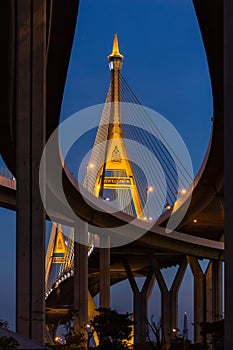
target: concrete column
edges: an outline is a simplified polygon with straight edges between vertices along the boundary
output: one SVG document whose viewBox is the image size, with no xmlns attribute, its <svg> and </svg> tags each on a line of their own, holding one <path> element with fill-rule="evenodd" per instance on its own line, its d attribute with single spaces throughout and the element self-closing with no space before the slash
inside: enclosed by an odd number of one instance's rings
<svg viewBox="0 0 233 350">
<path fill-rule="evenodd" d="M 161 318 L 162 324 L 163 330 L 162 328 L 163 336 L 163 340 L 165 343 L 168 342 L 172 331 L 171 320 L 172 316 L 171 315 L 171 296 L 169 292 L 163 277 L 158 263 L 154 256 L 152 258 L 152 264 L 157 281 L 161 292 Z"/>
<path fill-rule="evenodd" d="M 205 274 L 206 282 L 206 321 L 209 322 L 213 322 L 219 320 L 223 313 L 222 306 L 222 262 L 214 260 L 210 261 L 207 269 Z"/>
<path fill-rule="evenodd" d="M 175 277 L 170 292 L 168 289 L 161 272 L 159 265 L 154 256 L 152 256 L 152 264 L 154 271 L 161 293 L 161 305 L 163 332 L 163 336 L 164 342 L 169 342 L 172 332 L 172 328 L 178 328 L 178 294 L 181 283 L 185 272 L 187 267 L 187 261 L 185 257 L 182 262 L 177 272 Z"/>
<path fill-rule="evenodd" d="M 86 337 L 86 327 L 88 320 L 88 224 L 85 222 L 80 220 L 80 221 L 76 223 L 75 231 L 74 252 L 74 309 L 78 310 L 78 314 L 75 318 L 74 323 L 74 329 L 78 332 L 82 332 Z M 79 243 L 79 241 L 85 243 L 85 245 Z"/>
<path fill-rule="evenodd" d="M 133 305 L 133 311 L 135 324 L 134 329 L 134 337 L 135 349 L 140 349 L 141 344 L 146 341 L 147 333 L 147 322 L 148 304 L 154 285 L 155 281 L 154 274 L 152 270 L 150 270 L 145 281 L 141 291 L 140 292 L 136 282 L 131 269 L 127 261 L 124 262 L 124 267 L 127 274 L 133 293 L 134 300 Z"/>
<path fill-rule="evenodd" d="M 194 341 L 199 343 L 203 342 L 203 338 L 200 333 L 200 322 L 205 322 L 206 320 L 206 300 L 205 295 L 206 297 L 205 284 L 205 277 L 198 261 L 195 257 L 187 257 L 194 279 Z"/>
<path fill-rule="evenodd" d="M 171 329 L 176 328 L 178 328 L 178 295 L 181 284 L 185 273 L 187 268 L 187 261 L 186 257 L 185 257 L 179 267 L 176 274 L 170 290 L 171 306 Z"/>
<path fill-rule="evenodd" d="M 100 248 L 99 250 L 100 266 L 100 307 L 110 308 L 110 237 L 105 235 L 101 235 L 100 240 L 100 245 L 106 248 Z"/>
<path fill-rule="evenodd" d="M 19 0 L 15 2 L 17 8 L 16 15 L 16 41 L 17 45 L 16 66 L 16 145 L 17 208 L 16 217 L 17 217 L 16 230 L 17 237 L 16 242 L 16 328 L 17 332 L 40 343 L 44 342 L 45 297 L 44 284 L 45 278 L 44 274 L 45 254 L 45 215 L 39 191 L 39 168 L 40 160 L 45 141 L 45 114 L 46 100 L 45 96 L 46 90 L 45 62 L 46 56 L 46 0 Z"/>
<path fill-rule="evenodd" d="M 223 19 L 224 27 L 224 51 L 223 55 L 224 59 L 224 104 L 223 108 L 224 114 L 224 179 L 225 229 L 224 228 L 225 234 L 225 323 L 224 328 L 225 350 L 229 350 L 233 349 L 232 325 L 233 325 L 233 233 L 233 217 L 232 213 L 233 203 L 233 174 L 232 151 L 233 115 L 233 49 L 232 43 L 233 41 L 233 2 L 230 0 L 223 1 L 224 11 Z"/>
</svg>

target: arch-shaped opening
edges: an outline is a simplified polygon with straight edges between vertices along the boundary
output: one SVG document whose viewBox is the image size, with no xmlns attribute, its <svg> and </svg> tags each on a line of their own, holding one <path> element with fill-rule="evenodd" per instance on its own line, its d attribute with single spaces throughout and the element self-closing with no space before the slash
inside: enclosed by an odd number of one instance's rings
<svg viewBox="0 0 233 350">
<path fill-rule="evenodd" d="M 167 0 L 163 2 L 150 1 L 142 7 L 140 2 L 133 2 L 120 0 L 113 12 L 106 0 L 100 3 L 92 2 L 81 2 L 72 52 L 64 94 L 61 115 L 61 121 L 83 108 L 104 102 L 109 84 L 109 76 L 107 60 L 107 56 L 111 51 L 113 33 L 117 32 L 121 51 L 124 55 L 123 74 L 142 104 L 148 106 L 164 115 L 179 131 L 190 152 L 194 167 L 195 174 L 197 173 L 204 157 L 209 141 L 213 111 L 212 93 L 205 51 L 192 1 L 179 1 L 174 4 Z M 76 167 L 72 169 L 72 161 L 69 165 L 72 172 L 76 173 L 79 160 L 79 154 L 77 154 Z M 86 142 L 90 142 L 90 134 Z"/>
</svg>

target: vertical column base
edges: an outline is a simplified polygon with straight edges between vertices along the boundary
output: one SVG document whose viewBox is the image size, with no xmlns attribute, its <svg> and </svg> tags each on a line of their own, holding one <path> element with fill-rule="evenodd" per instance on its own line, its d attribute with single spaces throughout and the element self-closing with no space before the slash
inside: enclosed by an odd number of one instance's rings
<svg viewBox="0 0 233 350">
<path fill-rule="evenodd" d="M 135 324 L 134 329 L 134 348 L 138 350 L 142 350 L 142 344 L 145 344 L 147 337 L 147 323 L 148 303 L 152 292 L 154 287 L 155 280 L 153 271 L 150 269 L 141 291 L 140 292 L 136 282 L 131 269 L 127 261 L 125 261 L 124 264 L 125 270 L 131 286 L 133 292 L 134 302 L 134 309 L 133 311 Z"/>
<path fill-rule="evenodd" d="M 101 247 L 106 247 L 104 248 L 100 248 L 99 250 L 100 262 L 100 307 L 105 308 L 110 308 L 110 237 L 108 236 L 104 236 L 104 235 L 100 237 L 100 243 Z"/>
<path fill-rule="evenodd" d="M 87 334 L 88 312 L 88 224 L 80 220 L 76 225 L 75 230 L 74 255 L 74 309 L 77 310 L 77 314 L 74 319 L 74 331 L 77 333 L 82 333 L 84 336 L 84 340 L 83 349 L 85 349 L 87 345 Z M 87 244 L 84 245 L 79 243 L 80 241 Z"/>
</svg>

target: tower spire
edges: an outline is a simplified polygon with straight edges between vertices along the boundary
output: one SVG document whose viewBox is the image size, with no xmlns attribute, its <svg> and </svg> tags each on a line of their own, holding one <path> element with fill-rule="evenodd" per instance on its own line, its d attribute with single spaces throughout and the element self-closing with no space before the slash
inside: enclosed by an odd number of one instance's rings
<svg viewBox="0 0 233 350">
<path fill-rule="evenodd" d="M 185 342 L 188 338 L 188 333 L 187 318 L 187 314 L 185 311 L 184 316 L 183 331 L 183 338 Z"/>
<path fill-rule="evenodd" d="M 115 32 L 114 37 L 112 51 L 112 52 L 108 57 L 109 60 L 116 58 L 121 59 L 125 58 L 124 57 L 120 52 L 119 50 L 118 37 L 116 33 Z"/>
<path fill-rule="evenodd" d="M 106 117 L 103 111 L 100 125 L 95 142 L 95 145 L 103 144 L 103 141 L 109 141 L 104 145 L 102 157 L 94 146 L 91 157 L 90 162 L 96 163 L 96 166 L 86 174 L 85 183 L 86 188 L 91 188 L 92 193 L 97 197 L 101 197 L 108 201 L 114 201 L 118 209 L 123 211 L 130 215 L 140 218 L 144 217 L 142 204 L 135 179 L 133 171 L 127 152 L 126 146 L 124 140 L 122 128 L 121 104 L 122 100 L 121 95 L 122 82 L 121 75 L 121 70 L 123 63 L 123 56 L 119 50 L 118 39 L 117 34 L 114 34 L 112 53 L 108 56 L 110 72 L 110 90 L 109 97 L 110 107 L 106 109 L 105 113 L 109 113 L 108 120 L 108 126 L 105 133 L 101 127 L 106 123 L 104 121 Z M 88 178 L 95 179 L 95 183 L 91 180 L 93 184 L 92 188 L 88 184 Z M 102 163 L 101 167 L 97 166 Z M 96 161 L 97 158 L 101 161 Z"/>
</svg>

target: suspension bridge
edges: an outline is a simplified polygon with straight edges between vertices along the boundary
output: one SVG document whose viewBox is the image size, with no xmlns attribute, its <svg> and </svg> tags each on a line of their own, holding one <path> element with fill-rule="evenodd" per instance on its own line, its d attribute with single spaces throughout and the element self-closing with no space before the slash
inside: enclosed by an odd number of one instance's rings
<svg viewBox="0 0 233 350">
<path fill-rule="evenodd" d="M 81 310 L 79 321 L 87 322 L 88 268 L 89 264 L 89 289 L 92 296 L 100 291 L 102 305 L 107 305 L 109 301 L 109 285 L 125 278 L 129 279 L 134 294 L 134 313 L 137 320 L 137 334 L 142 335 L 144 330 L 142 320 L 146 315 L 147 297 L 150 293 L 155 276 L 162 294 L 162 314 L 165 324 L 165 332 L 171 331 L 171 325 L 175 324 L 177 312 L 176 306 L 178 290 L 188 260 L 194 276 L 195 304 L 195 321 L 214 318 L 214 314 L 221 305 L 221 260 L 223 256 L 223 169 L 223 122 L 221 117 L 222 95 L 222 83 L 223 71 L 216 57 L 220 57 L 221 47 L 214 44 L 212 38 L 219 37 L 219 27 L 213 27 L 212 23 L 220 22 L 220 12 L 212 12 L 217 4 L 204 5 L 195 0 L 195 8 L 199 21 L 206 49 L 212 82 L 214 102 L 214 119 L 212 135 L 208 152 L 201 168 L 193 183 L 193 194 L 191 203 L 185 216 L 172 235 L 166 234 L 164 227 L 171 214 L 172 205 L 178 213 L 182 208 L 182 196 L 177 200 L 178 193 L 189 186 L 178 188 L 175 179 L 171 176 L 166 178 L 169 190 L 165 198 L 164 212 L 158 219 L 155 204 L 150 204 L 148 216 L 144 211 L 149 196 L 150 203 L 156 202 L 155 191 L 150 191 L 151 184 L 138 182 L 137 175 L 133 165 L 124 165 L 126 180 L 133 179 L 136 186 L 132 186 L 133 181 L 126 181 L 127 188 L 122 189 L 122 183 L 112 181 L 112 178 L 118 178 L 119 173 L 114 173 L 118 168 L 108 167 L 109 157 L 97 175 L 101 190 L 94 193 L 103 199 L 102 207 L 106 209 L 117 192 L 120 198 L 128 196 L 127 202 L 131 204 L 123 213 L 107 214 L 92 208 L 82 199 L 77 181 L 65 166 L 63 172 L 64 188 L 75 213 L 87 222 L 96 224 L 103 228 L 109 223 L 120 224 L 129 222 L 129 214 L 137 216 L 139 226 L 147 227 L 149 221 L 154 220 L 161 225 L 153 225 L 145 235 L 125 248 L 114 248 L 111 253 L 106 249 L 96 249 L 94 242 L 86 249 L 72 243 L 72 232 L 67 244 L 59 225 L 53 228 L 53 248 L 47 256 L 47 289 L 46 293 L 47 315 L 51 312 L 54 316 L 60 305 L 75 305 Z M 49 46 L 47 51 L 48 85 L 55 86 L 57 67 L 61 67 L 59 81 L 56 90 L 48 89 L 48 97 L 47 112 L 55 117 L 45 123 L 42 129 L 37 126 L 41 124 L 42 107 L 46 105 L 44 90 L 33 97 L 29 110 L 34 107 L 35 113 L 29 113 L 29 124 L 33 127 L 26 130 L 20 120 L 21 112 L 26 106 L 32 91 L 24 85 L 25 77 L 17 76 L 17 91 L 20 91 L 21 105 L 17 107 L 16 119 L 14 123 L 10 123 L 14 96 L 10 93 L 2 104 L 8 118 L 4 119 L 4 129 L 8 132 L 2 135 L 3 155 L 13 173 L 17 175 L 17 185 L 14 178 L 0 176 L 1 184 L 0 198 L 2 206 L 15 209 L 16 205 L 15 193 L 17 188 L 18 235 L 17 252 L 28 252 L 24 259 L 18 260 L 17 275 L 17 331 L 43 343 L 44 321 L 43 313 L 45 292 L 42 283 L 45 279 L 45 274 L 38 264 L 44 257 L 43 229 L 44 215 L 40 205 L 40 193 L 35 185 L 39 170 L 31 163 L 44 146 L 38 141 L 39 133 L 33 133 L 35 124 L 41 131 L 46 126 L 48 138 L 57 123 L 59 106 L 62 94 L 67 64 L 78 4 L 74 1 L 69 9 L 57 4 L 51 5 L 50 14 L 55 21 L 50 21 L 50 42 L 56 42 L 55 38 L 61 27 L 59 20 L 69 23 L 66 29 L 68 39 L 60 42 L 63 51 L 59 50 L 61 59 L 57 61 L 56 46 Z M 173 266 L 179 264 L 179 268 L 170 292 L 166 287 L 160 271 L 162 267 Z M 19 160 L 15 166 L 14 135 L 15 128 L 27 143 L 29 129 L 33 136 L 31 141 L 32 148 L 28 148 L 21 142 L 16 141 L 17 159 L 31 159 L 21 167 Z M 28 61 L 35 55 L 29 39 L 30 34 L 25 34 L 25 40 L 29 40 L 28 52 L 32 52 L 24 62 L 20 58 L 26 48 L 20 44 L 17 59 L 17 70 L 28 67 Z M 93 169 L 90 161 L 84 184 L 92 202 L 99 203 L 99 198 L 93 199 Z M 128 103 L 134 96 L 121 75 L 115 74 L 119 80 L 123 99 Z M 4 65 L 3 82 L 7 80 L 8 91 L 13 91 L 14 80 L 8 78 L 14 61 L 10 60 Z M 12 15 L 14 12 L 8 3 L 8 14 L 1 23 L 9 30 L 11 40 L 14 36 Z M 38 61 L 34 60 L 32 69 L 44 71 L 44 47 L 41 47 L 41 56 L 37 54 Z M 137 274 L 147 276 L 143 294 L 136 288 L 134 278 Z M 33 24 L 44 16 L 35 17 L 32 11 L 27 11 L 19 6 L 18 19 L 23 21 L 22 14 L 30 16 Z M 57 222 L 69 223 L 69 217 L 65 215 L 61 204 L 61 213 L 57 212 L 52 213 Z M 201 272 L 198 258 L 211 258 L 208 268 L 205 273 Z M 138 138 L 145 138 L 148 143 L 158 147 L 156 138 L 148 139 L 144 133 L 138 133 Z M 84 223 L 79 229 L 88 236 L 88 225 Z M 29 71 L 27 77 L 32 82 L 30 86 L 36 88 L 34 78 Z M 48 274 L 58 267 L 58 272 L 53 281 Z M 112 83 L 107 99 L 111 99 L 115 92 Z M 4 51 L 12 53 L 15 47 L 7 44 Z M 37 302 L 32 304 L 31 295 L 38 295 Z M 199 339 L 198 326 L 195 330 L 195 340 Z M 107 139 L 113 144 L 115 138 L 110 138 L 107 131 Z M 130 137 L 130 131 L 126 126 L 124 132 Z M 119 160 L 119 154 L 116 149 L 114 157 Z M 209 20 L 204 15 L 207 11 L 210 15 Z M 43 12 L 45 8 L 38 6 L 39 11 Z M 131 195 L 136 187 L 138 194 Z M 34 31 L 35 41 L 40 41 Z M 230 345 L 230 338 L 226 333 L 226 338 Z M 118 204 L 122 209 L 122 199 Z M 80 281 L 84 281 L 82 289 Z M 30 33 L 30 27 L 25 33 Z M 116 59 L 121 62 L 121 56 Z M 108 176 L 110 181 L 104 181 Z M 89 261 L 86 259 L 89 251 Z M 96 161 L 93 153 L 92 160 Z M 207 288 L 204 293 L 204 284 Z M 127 255 L 127 259 L 122 258 Z M 32 278 L 37 275 L 37 279 Z"/>
<path fill-rule="evenodd" d="M 171 213 L 181 195 L 191 197 L 193 181 L 192 173 L 187 170 L 164 137 L 162 143 L 156 135 L 161 133 L 146 110 L 139 102 L 124 79 L 121 73 L 123 58 L 119 50 L 117 35 L 115 33 L 112 52 L 108 57 L 110 70 L 110 85 L 91 155 L 85 170 L 84 186 L 89 192 L 109 205 L 113 202 L 116 210 L 135 217 L 144 222 L 157 222 L 160 217 L 167 212 Z M 71 296 L 64 296 L 62 289 L 69 285 L 69 294 L 72 294 L 72 285 L 68 280 L 74 277 L 75 266 L 74 257 L 75 235 L 73 227 L 67 240 L 63 234 L 61 224 L 52 227 L 46 258 L 46 294 L 47 306 L 49 306 L 48 317 L 53 326 L 61 321 L 67 309 L 64 305 L 74 306 L 74 301 Z M 187 264 L 187 259 L 182 255 L 168 253 L 170 257 L 159 251 L 156 242 L 153 252 L 149 249 L 139 249 L 131 248 L 131 252 L 138 255 L 137 267 L 134 271 L 134 276 L 146 275 L 148 284 L 153 286 L 155 274 L 158 279 L 162 293 L 169 292 L 166 287 L 160 271 L 161 267 L 167 266 L 180 265 L 179 270 L 175 279 L 177 285 L 175 289 L 176 298 L 171 303 L 170 308 L 174 310 L 171 314 L 163 304 L 163 321 L 167 340 L 173 328 L 177 328 L 177 312 L 178 292 Z M 110 307 L 110 285 L 125 278 L 129 278 L 133 284 L 134 279 L 131 268 L 135 265 L 135 259 L 131 263 L 115 250 L 118 260 L 111 265 L 110 253 L 106 247 L 103 253 L 96 243 L 100 238 L 88 231 L 88 257 L 98 266 L 97 259 L 103 259 L 101 270 L 105 270 L 105 278 L 101 285 L 96 277 L 98 269 L 89 274 L 88 309 L 89 320 L 95 309 L 94 303 L 91 296 L 100 291 L 100 306 L 105 307 Z M 145 341 L 146 333 L 146 328 L 147 307 L 134 309 L 134 316 L 137 323 L 135 327 L 135 341 L 141 340 Z M 218 297 L 221 298 L 220 263 L 218 270 Z M 133 146 L 133 150 L 126 146 L 128 139 L 138 141 Z M 193 261 L 191 257 L 188 261 L 200 271 L 200 266 L 197 260 Z M 151 150 L 151 158 L 148 157 L 141 144 Z M 111 274 L 112 267 L 121 262 L 122 266 Z M 128 248 L 122 247 L 120 250 L 129 257 Z M 142 128 L 144 124 L 149 124 L 150 133 Z M 212 261 L 209 263 L 209 274 L 213 273 Z M 132 121 L 129 117 L 125 123 L 124 115 L 137 119 Z M 82 326 L 87 322 L 86 315 L 83 321 L 80 316 Z M 160 160 L 156 167 L 153 157 Z M 144 297 L 144 304 L 148 303 L 149 297 Z M 149 183 L 145 174 L 150 174 L 149 179 L 153 182 Z M 143 169 L 138 168 L 137 164 L 143 164 Z M 217 307 L 222 308 L 220 298 Z M 83 260 L 77 264 L 86 264 Z M 155 272 L 151 272 L 152 266 L 155 268 Z M 127 111 L 123 110 L 126 102 Z M 220 309 L 212 312 L 218 314 Z M 221 250 L 221 242 L 217 248 Z M 135 159 L 136 164 L 129 160 Z M 87 262 L 91 267 L 93 262 Z M 195 334 L 198 339 L 198 329 Z M 134 158 L 130 151 L 134 153 Z M 91 275 L 95 275 L 94 279 Z"/>
</svg>

